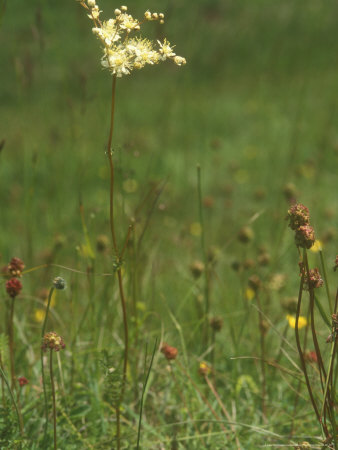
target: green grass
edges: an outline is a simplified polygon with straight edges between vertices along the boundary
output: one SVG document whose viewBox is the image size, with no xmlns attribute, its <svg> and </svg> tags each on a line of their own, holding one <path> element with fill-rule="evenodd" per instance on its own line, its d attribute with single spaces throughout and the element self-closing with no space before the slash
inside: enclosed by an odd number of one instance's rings
<svg viewBox="0 0 338 450">
<path fill-rule="evenodd" d="M 250 276 L 256 273 L 263 281 L 262 304 L 273 325 L 266 336 L 267 358 L 273 360 L 277 356 L 286 322 L 281 300 L 298 295 L 298 254 L 285 219 L 288 205 L 282 190 L 288 182 L 297 186 L 297 199 L 309 207 L 318 238 L 323 240 L 332 295 L 335 289 L 332 268 L 336 252 L 334 241 L 337 218 L 336 172 L 338 151 L 337 112 L 338 65 L 337 6 L 335 1 L 221 0 L 142 2 L 134 0 L 127 4 L 131 13 L 140 16 L 147 8 L 168 14 L 163 30 L 146 25 L 154 38 L 165 34 L 188 63 L 183 69 L 167 64 L 151 67 L 118 80 L 114 142 L 116 170 L 116 203 L 118 243 L 123 242 L 130 219 L 136 218 L 135 235 L 127 249 L 124 270 L 131 339 L 131 360 L 122 412 L 122 432 L 125 448 L 136 446 L 138 418 L 143 379 L 145 347 L 152 348 L 156 338 L 179 348 L 179 359 L 222 419 L 221 409 L 197 372 L 200 359 L 212 362 L 203 343 L 199 311 L 204 290 L 204 279 L 193 280 L 188 266 L 202 256 L 199 236 L 191 235 L 191 225 L 199 221 L 196 165 L 201 164 L 203 197 L 212 197 L 212 206 L 204 208 L 206 246 L 217 248 L 217 261 L 212 273 L 210 314 L 223 317 L 223 329 L 216 335 L 215 376 L 217 391 L 233 417 L 243 449 L 254 449 L 265 444 L 288 445 L 306 440 L 319 446 L 320 432 L 303 386 L 293 427 L 294 437 L 290 436 L 297 382 L 293 376 L 267 366 L 268 421 L 262 420 L 260 361 L 233 357 L 260 357 L 257 310 L 243 296 Z M 100 276 L 113 273 L 110 247 L 104 254 L 95 250 L 94 277 L 87 276 L 87 269 L 94 264 L 78 250 L 85 241 L 78 202 L 83 204 L 86 223 L 93 248 L 99 235 L 109 235 L 109 172 L 105 150 L 109 127 L 111 76 L 100 68 L 100 46 L 93 36 L 85 13 L 75 1 L 9 1 L 0 25 L 1 86 L 0 93 L 0 138 L 6 141 L 0 156 L 0 264 L 5 265 L 13 255 L 24 259 L 27 270 L 49 261 L 65 268 L 54 266 L 29 272 L 23 278 L 24 289 L 17 303 L 15 327 L 17 374 L 28 377 L 31 383 L 20 392 L 28 448 L 41 449 L 43 406 L 39 356 L 41 325 L 33 316 L 42 302 L 38 292 L 49 287 L 54 276 L 62 275 L 68 283 L 66 292 L 58 292 L 48 326 L 62 335 L 68 348 L 60 354 L 63 376 L 58 372 L 58 432 L 60 448 L 111 448 L 115 431 L 114 392 L 118 391 L 123 349 L 122 320 L 115 276 Z M 187 377 L 174 363 L 169 371 L 163 355 L 156 352 L 146 391 L 141 438 L 141 448 L 236 448 L 234 440 L 226 443 L 223 431 Z M 237 240 L 237 232 L 253 218 L 254 240 L 245 246 Z M 329 354 L 325 324 L 318 319 L 318 334 L 327 359 Z M 231 268 L 234 261 L 254 260 L 254 267 L 237 273 Z M 268 282 L 276 273 L 285 275 L 285 284 L 278 290 L 271 289 Z M 300 365 L 291 328 L 286 336 L 293 349 L 286 348 L 294 362 Z M 272 258 L 267 267 L 257 265 L 259 250 L 263 246 Z M 107 17 L 117 5 L 107 0 L 99 3 Z M 133 247 L 148 222 L 137 259 Z M 131 317 L 133 300 L 138 304 L 138 327 Z M 118 370 L 107 375 L 102 349 L 110 355 L 106 364 Z M 15 415 L 10 433 L 0 426 L 1 436 L 15 436 Z M 279 363 L 292 371 L 296 369 L 284 355 Z M 128 192 L 128 179 L 137 182 L 135 192 Z M 320 266 L 319 255 L 311 254 L 311 264 Z M 155 207 L 156 186 L 164 186 Z M 324 287 L 317 294 L 325 303 Z M 1 332 L 6 332 L 4 310 Z M 148 191 L 150 196 L 137 211 Z M 3 305 L 7 295 L 2 287 Z"/>
</svg>

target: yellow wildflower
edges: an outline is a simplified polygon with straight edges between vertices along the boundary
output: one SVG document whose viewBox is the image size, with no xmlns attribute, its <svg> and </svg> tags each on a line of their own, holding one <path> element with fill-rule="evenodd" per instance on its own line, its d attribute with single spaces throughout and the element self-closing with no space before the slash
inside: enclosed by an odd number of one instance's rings
<svg viewBox="0 0 338 450">
<path fill-rule="evenodd" d="M 315 240 L 315 241 L 312 246 L 311 248 L 310 246 L 310 251 L 315 252 L 313 253 L 317 253 L 322 250 L 322 242 L 319 240 Z"/>
<path fill-rule="evenodd" d="M 45 316 L 45 310 L 43 309 L 36 309 L 34 313 L 34 320 L 39 323 L 40 323 L 44 320 Z"/>
<path fill-rule="evenodd" d="M 286 317 L 291 328 L 295 329 L 296 323 L 296 317 L 292 315 L 287 315 Z M 298 323 L 298 328 L 300 329 L 306 326 L 307 324 L 307 319 L 303 316 L 299 316 Z"/>
<path fill-rule="evenodd" d="M 255 296 L 255 292 L 252 288 L 248 287 L 245 292 L 245 296 L 246 300 L 251 301 Z"/>
</svg>

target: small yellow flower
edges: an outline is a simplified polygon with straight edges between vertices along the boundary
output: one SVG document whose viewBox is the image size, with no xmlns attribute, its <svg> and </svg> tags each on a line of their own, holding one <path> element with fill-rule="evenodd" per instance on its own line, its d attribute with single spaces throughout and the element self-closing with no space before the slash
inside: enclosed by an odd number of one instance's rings
<svg viewBox="0 0 338 450">
<path fill-rule="evenodd" d="M 296 323 L 296 317 L 291 315 L 287 315 L 286 317 L 291 328 L 295 329 Z M 298 323 L 298 328 L 300 329 L 306 326 L 307 324 L 307 319 L 303 316 L 299 316 Z"/>
<path fill-rule="evenodd" d="M 39 323 L 40 323 L 44 320 L 45 316 L 45 310 L 43 309 L 36 309 L 34 313 L 34 320 Z"/>
<path fill-rule="evenodd" d="M 199 222 L 195 222 L 190 225 L 190 234 L 197 237 L 201 235 L 202 231 L 202 227 L 200 223 Z"/>
<path fill-rule="evenodd" d="M 319 240 L 315 240 L 315 241 L 311 248 L 310 249 L 312 252 L 317 253 L 320 251 L 322 251 L 322 242 Z"/>
<path fill-rule="evenodd" d="M 202 361 L 199 365 L 199 369 L 198 371 L 200 375 L 206 376 L 210 374 L 211 373 L 211 369 L 206 362 Z"/>
<path fill-rule="evenodd" d="M 245 296 L 246 300 L 251 301 L 255 296 L 255 291 L 253 289 L 248 287 L 245 292 Z"/>
</svg>

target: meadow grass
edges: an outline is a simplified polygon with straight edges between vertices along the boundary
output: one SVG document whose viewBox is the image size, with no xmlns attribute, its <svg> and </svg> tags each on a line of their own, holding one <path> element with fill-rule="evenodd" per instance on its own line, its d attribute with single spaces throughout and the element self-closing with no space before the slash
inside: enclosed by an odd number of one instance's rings
<svg viewBox="0 0 338 450">
<path fill-rule="evenodd" d="M 123 271 L 130 335 L 130 355 L 121 414 L 121 448 L 147 448 L 236 448 L 253 449 L 264 445 L 295 446 L 306 440 L 315 448 L 322 448 L 323 437 L 308 397 L 293 330 L 289 325 L 282 304 L 299 292 L 298 252 L 285 218 L 291 196 L 309 207 L 317 238 L 322 241 L 332 304 L 335 296 L 334 245 L 337 217 L 336 177 L 338 138 L 336 127 L 337 55 L 336 2 L 251 0 L 195 1 L 193 5 L 172 0 L 142 4 L 134 0 L 127 6 L 138 17 L 147 9 L 166 12 L 164 28 L 148 27 L 154 38 L 166 35 L 187 59 L 187 65 L 179 70 L 169 64 L 143 70 L 117 81 L 114 142 L 116 231 L 119 244 L 124 241 L 132 217 L 135 226 L 126 250 Z M 111 76 L 101 70 L 99 44 L 93 37 L 85 13 L 76 2 L 24 2 L 10 0 L 2 13 L 0 29 L 1 57 L 0 140 L 5 140 L 0 156 L 0 202 L 1 206 L 0 263 L 4 267 L 13 256 L 22 258 L 26 264 L 22 292 L 14 302 L 15 376 L 27 378 L 30 383 L 9 393 L 10 373 L 5 306 L 2 314 L 0 347 L 2 364 L 1 448 L 43 448 L 44 408 L 40 355 L 41 332 L 48 294 L 55 276 L 63 276 L 68 288 L 53 295 L 46 331 L 56 330 L 65 340 L 66 349 L 54 358 L 58 448 L 116 448 L 116 410 L 123 382 L 123 323 L 109 235 L 109 165 L 105 154 L 109 128 Z M 197 164 L 200 168 L 205 253 L 214 257 L 208 263 L 209 315 L 223 319 L 220 332 L 208 328 L 209 342 L 204 338 L 206 275 L 194 278 L 190 266 L 197 261 L 206 261 L 201 244 Z M 328 327 L 316 309 L 316 331 L 327 369 L 331 348 L 326 342 Z M 178 349 L 177 359 L 169 362 L 159 350 L 164 341 Z M 315 362 L 307 364 L 317 400 L 321 390 Z M 53 442 L 51 386 L 46 376 L 50 418 L 47 429 L 50 448 Z M 252 275 L 261 280 L 260 294 L 250 300 L 248 289 Z M 238 239 L 239 231 L 248 225 L 255 235 L 245 244 Z M 324 315 L 331 320 L 324 286 L 316 294 L 324 307 Z M 322 268 L 319 253 L 309 252 L 310 266 Z M 107 0 L 99 3 L 106 14 L 118 7 Z M 12 394 L 23 420 L 24 432 L 21 436 Z M 198 373 L 202 361 L 212 367 L 210 373 Z M 4 280 L 2 290 L 3 306 L 8 302 Z M 309 327 L 306 350 L 312 350 Z M 303 344 L 306 330 L 300 329 L 300 337 Z M 263 337 L 265 364 L 261 365 Z M 307 316 L 305 298 L 301 314 Z M 151 354 L 157 339 L 158 348 Z"/>
</svg>

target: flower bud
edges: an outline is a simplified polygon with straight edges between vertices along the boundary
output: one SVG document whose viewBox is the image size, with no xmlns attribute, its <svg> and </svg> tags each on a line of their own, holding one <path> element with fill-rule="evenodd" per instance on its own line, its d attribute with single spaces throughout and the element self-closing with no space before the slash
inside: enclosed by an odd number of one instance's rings
<svg viewBox="0 0 338 450">
<path fill-rule="evenodd" d="M 53 281 L 54 288 L 60 290 L 64 290 L 66 288 L 66 284 L 65 280 L 61 277 L 55 277 Z"/>
<path fill-rule="evenodd" d="M 16 278 L 12 278 L 6 282 L 6 290 L 9 296 L 14 299 L 20 292 L 22 289 L 22 283 Z"/>
<path fill-rule="evenodd" d="M 47 349 L 53 350 L 56 352 L 61 350 L 65 348 L 65 344 L 61 336 L 58 335 L 54 332 L 50 332 L 46 334 L 45 334 L 43 338 L 42 345 L 42 350 L 44 351 L 49 350 Z"/>
<path fill-rule="evenodd" d="M 163 343 L 162 347 L 161 348 L 161 352 L 163 353 L 167 360 L 172 360 L 176 359 L 178 352 L 177 348 L 167 345 L 169 344 Z"/>
</svg>

